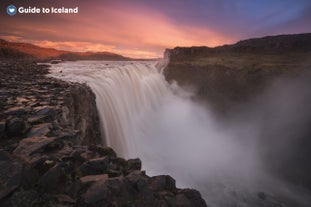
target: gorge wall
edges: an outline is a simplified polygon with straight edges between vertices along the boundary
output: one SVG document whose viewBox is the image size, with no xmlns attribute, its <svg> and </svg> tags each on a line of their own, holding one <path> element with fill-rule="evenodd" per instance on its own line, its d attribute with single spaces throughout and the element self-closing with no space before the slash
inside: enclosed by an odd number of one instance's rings
<svg viewBox="0 0 311 207">
<path fill-rule="evenodd" d="M 246 124 L 252 127 L 251 134 L 256 143 L 256 147 L 269 170 L 278 177 L 311 189 L 311 171 L 309 159 L 311 148 L 310 133 L 311 115 L 309 111 L 311 100 L 310 86 L 311 52 L 311 34 L 301 34 L 299 35 L 284 35 L 260 38 L 241 41 L 233 45 L 227 45 L 214 48 L 198 47 L 166 49 L 164 56 L 170 61 L 164 71 L 164 75 L 169 82 L 175 81 L 184 88 L 193 92 L 195 100 L 201 102 L 220 116 L 218 118 L 227 124 L 235 123 L 237 125 Z"/>
<path fill-rule="evenodd" d="M 311 62 L 310 58 L 311 54 L 311 34 L 301 34 L 299 35 L 283 35 L 260 38 L 241 41 L 233 45 L 226 45 L 214 48 L 204 47 L 191 47 L 189 48 L 177 47 L 173 49 L 167 49 L 164 56 L 170 60 L 164 72 L 165 77 L 169 81 L 175 80 L 185 88 L 196 91 L 201 100 L 205 100 L 218 109 L 225 112 L 232 104 L 237 103 L 244 102 L 255 96 L 267 86 L 267 84 L 277 77 L 293 77 L 303 73 L 305 71 L 310 71 Z"/>
</svg>

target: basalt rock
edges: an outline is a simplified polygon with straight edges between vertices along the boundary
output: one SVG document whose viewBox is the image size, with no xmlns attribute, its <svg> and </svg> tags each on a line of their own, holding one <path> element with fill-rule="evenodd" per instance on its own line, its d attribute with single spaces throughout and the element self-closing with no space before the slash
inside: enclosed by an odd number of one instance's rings
<svg viewBox="0 0 311 207">
<path fill-rule="evenodd" d="M 205 202 L 196 191 L 190 189 L 188 194 L 175 187 L 175 179 L 168 176 L 149 177 L 141 168 L 142 163 L 139 158 L 126 160 L 117 156 L 116 152 L 110 147 L 98 145 L 100 141 L 99 127 L 94 94 L 86 85 L 67 83 L 43 76 L 47 73 L 46 67 L 27 62 L 23 63 L 7 62 L 3 64 L 0 60 L 1 97 L 0 120 L 0 206 L 13 207 L 48 206 L 68 207 L 129 206 L 145 207 L 168 206 L 191 206 L 202 207 L 206 206 Z"/>
</svg>

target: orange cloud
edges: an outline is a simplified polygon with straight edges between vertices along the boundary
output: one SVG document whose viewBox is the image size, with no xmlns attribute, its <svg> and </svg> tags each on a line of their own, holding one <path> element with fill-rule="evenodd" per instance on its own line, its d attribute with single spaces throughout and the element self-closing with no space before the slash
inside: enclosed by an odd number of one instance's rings
<svg viewBox="0 0 311 207">
<path fill-rule="evenodd" d="M 131 6 L 124 5 L 119 8 L 111 8 L 107 7 L 95 8 L 89 11 L 86 9 L 81 11 L 80 15 L 70 16 L 48 16 L 48 20 L 44 21 L 33 19 L 22 18 L 17 20 L 13 18 L 8 19 L 5 25 L 0 24 L 4 28 L 9 31 L 8 39 L 14 41 L 23 41 L 33 43 L 43 47 L 49 47 L 63 50 L 80 51 L 106 51 L 118 53 L 122 55 L 137 58 L 150 58 L 161 57 L 165 48 L 170 48 L 178 46 L 196 46 L 201 45 L 214 46 L 231 43 L 231 39 L 208 28 L 201 28 L 193 26 L 186 26 L 173 21 L 159 12 L 151 9 L 135 5 Z"/>
</svg>

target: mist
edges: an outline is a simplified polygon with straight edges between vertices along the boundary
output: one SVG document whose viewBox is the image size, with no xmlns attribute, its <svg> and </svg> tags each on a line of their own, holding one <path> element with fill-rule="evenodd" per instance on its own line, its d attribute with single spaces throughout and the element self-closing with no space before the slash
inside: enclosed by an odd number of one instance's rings
<svg viewBox="0 0 311 207">
<path fill-rule="evenodd" d="M 299 160 L 305 153 L 300 154 L 301 143 L 305 143 L 311 121 L 311 114 L 308 109 L 311 102 L 310 79 L 301 76 L 294 79 L 279 79 L 268 85 L 266 89 L 249 102 L 235 107 L 224 117 L 220 117 L 208 106 L 193 101 L 194 93 L 182 89 L 175 83 L 168 84 L 155 67 L 156 62 L 137 62 L 133 63 L 115 62 L 78 62 L 58 64 L 52 67 L 53 76 L 67 80 L 86 82 L 92 89 L 96 95 L 96 100 L 105 136 L 105 142 L 116 150 L 119 156 L 130 158 L 142 158 L 143 167 L 149 175 L 169 174 L 176 180 L 177 186 L 199 189 L 209 206 L 307 206 L 311 203 L 310 192 L 304 188 L 294 184 L 299 174 L 292 169 L 301 168 L 307 175 L 309 171 L 305 171 L 309 162 L 305 159 Z M 305 144 L 303 149 L 307 151 L 309 145 Z"/>
<path fill-rule="evenodd" d="M 162 97 L 161 102 L 157 107 L 145 111 L 137 128 L 141 128 L 140 133 L 136 137 L 135 143 L 139 149 L 138 157 L 143 158 L 143 167 L 150 173 L 154 175 L 166 173 L 171 175 L 177 180 L 177 184 L 181 187 L 192 187 L 198 189 L 206 199 L 207 203 L 213 206 L 272 206 L 282 203 L 291 206 L 309 206 L 311 199 L 309 191 L 291 183 L 287 179 L 295 181 L 295 177 L 301 176 L 296 170 L 308 174 L 309 163 L 306 159 L 308 155 L 302 151 L 301 142 L 305 145 L 303 150 L 308 150 L 308 142 L 306 138 L 310 133 L 311 114 L 308 109 L 311 103 L 310 79 L 306 77 L 289 78 L 277 79 L 267 85 L 264 91 L 256 96 L 250 101 L 235 107 L 224 117 L 218 117 L 211 108 L 193 101 L 191 93 L 180 88 L 174 83 L 168 87 L 173 93 L 166 97 Z M 259 196 L 263 194 L 267 197 L 263 200 Z"/>
</svg>

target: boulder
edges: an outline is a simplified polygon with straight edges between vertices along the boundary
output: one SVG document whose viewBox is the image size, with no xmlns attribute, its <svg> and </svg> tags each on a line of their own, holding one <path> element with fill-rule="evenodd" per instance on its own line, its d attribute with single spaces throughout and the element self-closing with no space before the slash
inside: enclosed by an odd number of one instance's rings
<svg viewBox="0 0 311 207">
<path fill-rule="evenodd" d="M 106 156 L 104 157 L 92 159 L 83 163 L 79 168 L 79 169 L 83 176 L 90 175 L 96 175 L 103 174 L 108 172 L 109 158 Z"/>
<path fill-rule="evenodd" d="M 167 175 L 161 175 L 152 177 L 151 176 L 150 183 L 152 190 L 157 191 L 168 190 L 174 192 L 176 189 L 176 182 L 171 176 Z"/>
<path fill-rule="evenodd" d="M 29 132 L 27 136 L 30 137 L 38 137 L 47 136 L 51 133 L 52 125 L 51 123 L 43 123 L 45 124 L 41 124 L 33 126 L 31 130 Z"/>
<path fill-rule="evenodd" d="M 26 109 L 23 107 L 16 106 L 8 109 L 4 112 L 4 113 L 8 115 L 15 115 L 20 116 L 26 113 Z"/>
<path fill-rule="evenodd" d="M 207 206 L 205 201 L 201 196 L 200 192 L 196 190 L 192 189 L 180 189 L 182 190 L 178 190 L 178 194 L 176 196 L 176 202 L 177 206 L 184 207 L 193 207 L 191 206 L 200 207 L 205 207 Z M 189 205 L 184 205 L 184 203 L 186 203 Z"/>
<path fill-rule="evenodd" d="M 128 170 L 131 171 L 137 170 L 141 170 L 141 168 L 142 164 L 140 159 L 138 158 L 134 159 L 130 159 L 127 161 L 128 165 Z"/>
<path fill-rule="evenodd" d="M 6 161 L 0 161 L 0 200 L 8 195 L 16 189 L 18 188 L 21 182 L 22 174 L 22 164 L 15 162 L 13 162 L 9 160 L 4 160 Z"/>
<path fill-rule="evenodd" d="M 45 116 L 54 116 L 56 113 L 54 109 L 54 107 L 48 106 L 37 106 L 39 107 L 35 107 L 34 110 L 36 114 L 36 115 Z"/>
<path fill-rule="evenodd" d="M 66 189 L 64 189 L 66 179 L 66 175 L 65 171 L 61 165 L 59 164 L 58 164 L 47 171 L 39 180 L 38 185 L 39 189 L 43 192 L 52 193 L 57 193 L 62 192 Z"/>
<path fill-rule="evenodd" d="M 29 138 L 26 138 L 20 141 L 20 142 L 17 148 L 15 149 L 13 153 L 18 156 L 19 156 L 24 159 L 26 159 L 28 158 L 35 153 L 42 151 L 44 151 L 44 150 L 47 146 L 55 141 L 55 138 L 39 137 L 33 137 Z"/>
<path fill-rule="evenodd" d="M 7 134 L 13 136 L 17 136 L 26 134 L 29 129 L 30 129 L 30 125 L 27 122 L 20 118 L 13 118 L 7 121 L 6 130 Z"/>
</svg>

